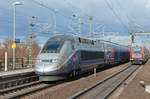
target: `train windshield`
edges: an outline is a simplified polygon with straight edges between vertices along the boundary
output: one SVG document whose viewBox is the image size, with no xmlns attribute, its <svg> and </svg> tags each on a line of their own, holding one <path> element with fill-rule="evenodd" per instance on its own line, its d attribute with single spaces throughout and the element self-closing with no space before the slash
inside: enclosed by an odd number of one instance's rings
<svg viewBox="0 0 150 99">
<path fill-rule="evenodd" d="M 43 48 L 42 52 L 40 53 L 59 53 L 60 50 L 63 44 L 63 41 L 48 41 Z"/>
<path fill-rule="evenodd" d="M 139 47 L 137 47 L 133 49 L 133 56 L 140 57 L 141 55 L 141 50 L 143 50 Z"/>
</svg>

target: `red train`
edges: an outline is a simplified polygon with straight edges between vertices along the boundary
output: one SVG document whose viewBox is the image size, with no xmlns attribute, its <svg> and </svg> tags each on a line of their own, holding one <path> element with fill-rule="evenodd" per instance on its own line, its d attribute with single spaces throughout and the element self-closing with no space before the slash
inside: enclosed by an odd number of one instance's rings
<svg viewBox="0 0 150 99">
<path fill-rule="evenodd" d="M 144 64 L 149 58 L 149 52 L 147 48 L 143 46 L 133 45 L 131 46 L 130 47 L 130 60 L 132 63 L 133 64 Z"/>
</svg>

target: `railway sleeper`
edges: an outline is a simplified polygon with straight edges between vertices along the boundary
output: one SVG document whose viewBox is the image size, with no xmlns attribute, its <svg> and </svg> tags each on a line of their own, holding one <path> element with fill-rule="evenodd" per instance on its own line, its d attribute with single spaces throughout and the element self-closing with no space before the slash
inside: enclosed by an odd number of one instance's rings
<svg viewBox="0 0 150 99">
<path fill-rule="evenodd" d="M 15 86 L 25 84 L 31 82 L 33 82 L 39 80 L 39 78 L 37 77 L 32 77 L 30 78 L 29 76 L 28 78 L 22 79 L 18 79 L 11 81 L 5 82 L 7 83 L 4 82 L 3 84 L 3 81 L 0 85 L 0 89 L 3 89 Z"/>
</svg>

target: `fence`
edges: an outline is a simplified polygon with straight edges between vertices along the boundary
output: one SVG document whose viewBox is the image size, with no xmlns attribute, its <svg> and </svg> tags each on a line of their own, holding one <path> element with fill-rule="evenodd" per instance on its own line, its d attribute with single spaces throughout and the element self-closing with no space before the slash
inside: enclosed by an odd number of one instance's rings
<svg viewBox="0 0 150 99">
<path fill-rule="evenodd" d="M 14 69 L 13 68 L 13 59 L 12 58 L 8 58 L 7 61 L 7 65 L 8 71 L 13 70 L 16 69 L 15 70 L 17 69 L 30 68 L 35 66 L 35 59 L 31 60 L 22 58 L 18 58 L 14 59 L 17 61 L 15 61 L 15 65 Z M 1 58 L 0 61 L 0 71 L 4 71 L 5 67 L 5 58 Z"/>
</svg>

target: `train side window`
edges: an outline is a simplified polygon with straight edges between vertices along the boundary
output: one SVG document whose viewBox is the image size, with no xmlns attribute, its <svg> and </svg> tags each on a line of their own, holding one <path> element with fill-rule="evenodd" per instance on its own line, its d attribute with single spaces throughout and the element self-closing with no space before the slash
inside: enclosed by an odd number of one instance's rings
<svg viewBox="0 0 150 99">
<path fill-rule="evenodd" d="M 94 46 L 94 41 L 92 39 L 92 43 Z"/>
<path fill-rule="evenodd" d="M 81 43 L 81 38 L 79 38 L 79 42 Z"/>
<path fill-rule="evenodd" d="M 84 61 L 88 60 L 92 60 L 97 59 L 104 58 L 104 52 L 95 52 L 85 51 L 81 51 L 81 59 Z"/>
<path fill-rule="evenodd" d="M 94 45 L 94 40 L 85 39 L 81 38 L 78 38 L 80 43 L 90 44 Z"/>
</svg>

